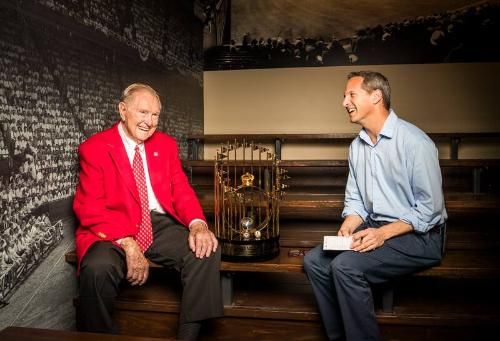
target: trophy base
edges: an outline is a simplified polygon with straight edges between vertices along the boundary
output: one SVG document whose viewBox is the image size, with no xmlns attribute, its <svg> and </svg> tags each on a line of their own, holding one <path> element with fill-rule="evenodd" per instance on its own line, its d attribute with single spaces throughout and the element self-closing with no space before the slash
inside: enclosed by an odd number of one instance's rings
<svg viewBox="0 0 500 341">
<path fill-rule="evenodd" d="M 233 261 L 252 261 L 265 260 L 273 258 L 279 254 L 279 237 L 275 237 L 270 239 L 244 241 L 234 240 L 220 239 L 221 251 L 222 260 Z"/>
</svg>

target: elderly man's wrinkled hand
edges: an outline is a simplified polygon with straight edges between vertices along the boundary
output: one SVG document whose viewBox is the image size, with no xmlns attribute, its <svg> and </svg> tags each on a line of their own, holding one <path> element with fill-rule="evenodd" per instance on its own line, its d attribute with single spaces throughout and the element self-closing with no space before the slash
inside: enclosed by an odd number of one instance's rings
<svg viewBox="0 0 500 341">
<path fill-rule="evenodd" d="M 188 238 L 189 246 L 190 248 L 197 258 L 209 257 L 211 253 L 217 251 L 218 241 L 214 234 L 208 228 L 205 223 L 199 222 L 194 222 L 190 227 L 190 232 Z"/>
<path fill-rule="evenodd" d="M 129 282 L 132 286 L 139 285 L 143 285 L 146 281 L 148 277 L 149 273 L 149 264 L 136 241 L 132 237 L 128 237 L 121 240 L 120 244 L 124 250 L 126 255 L 127 269 L 127 273 L 126 277 Z"/>
</svg>

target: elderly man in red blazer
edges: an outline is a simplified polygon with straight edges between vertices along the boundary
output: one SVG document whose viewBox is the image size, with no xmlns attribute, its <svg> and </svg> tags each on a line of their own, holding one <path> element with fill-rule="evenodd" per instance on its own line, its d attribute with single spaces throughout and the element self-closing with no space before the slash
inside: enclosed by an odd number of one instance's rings
<svg viewBox="0 0 500 341">
<path fill-rule="evenodd" d="M 113 300 L 117 295 L 120 282 L 125 278 L 132 285 L 141 285 L 146 282 L 149 272 L 148 259 L 181 272 L 183 291 L 179 324 L 178 339 L 193 340 L 197 338 L 202 320 L 223 315 L 219 273 L 220 255 L 217 240 L 208 227 L 200 205 L 181 167 L 176 143 L 174 139 L 156 130 L 161 109 L 160 98 L 154 89 L 145 84 L 135 83 L 124 89 L 118 108 L 121 120 L 111 128 L 96 134 L 80 145 L 80 179 L 76 192 L 73 207 L 80 223 L 76 233 L 76 246 L 79 268 L 79 306 L 77 310 L 77 329 L 84 331 L 118 333 L 111 316 Z"/>
</svg>

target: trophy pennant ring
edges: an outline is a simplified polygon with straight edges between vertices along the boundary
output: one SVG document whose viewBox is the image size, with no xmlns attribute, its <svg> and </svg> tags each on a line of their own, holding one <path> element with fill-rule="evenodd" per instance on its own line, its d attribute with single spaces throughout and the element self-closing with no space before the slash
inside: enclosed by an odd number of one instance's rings
<svg viewBox="0 0 500 341">
<path fill-rule="evenodd" d="M 280 160 L 266 148 L 257 145 L 252 142 L 240 142 L 236 140 L 221 145 L 217 152 L 214 169 L 215 233 L 220 242 L 222 255 L 225 259 L 238 260 L 254 260 L 271 258 L 279 254 L 279 205 L 287 187 L 283 182 L 287 177 L 285 169 L 279 168 Z"/>
</svg>

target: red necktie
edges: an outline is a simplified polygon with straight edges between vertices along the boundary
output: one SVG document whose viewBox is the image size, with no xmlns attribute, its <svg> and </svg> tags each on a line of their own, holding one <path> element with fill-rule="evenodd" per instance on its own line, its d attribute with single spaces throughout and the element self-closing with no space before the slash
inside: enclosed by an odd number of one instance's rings
<svg viewBox="0 0 500 341">
<path fill-rule="evenodd" d="M 149 208 L 147 188 L 145 174 L 142 159 L 139 150 L 139 146 L 136 146 L 135 151 L 133 162 L 133 171 L 136 183 L 138 189 L 141 207 L 141 222 L 138 233 L 135 238 L 137 242 L 141 248 L 144 253 L 152 243 L 153 240 L 151 220 Z"/>
</svg>

